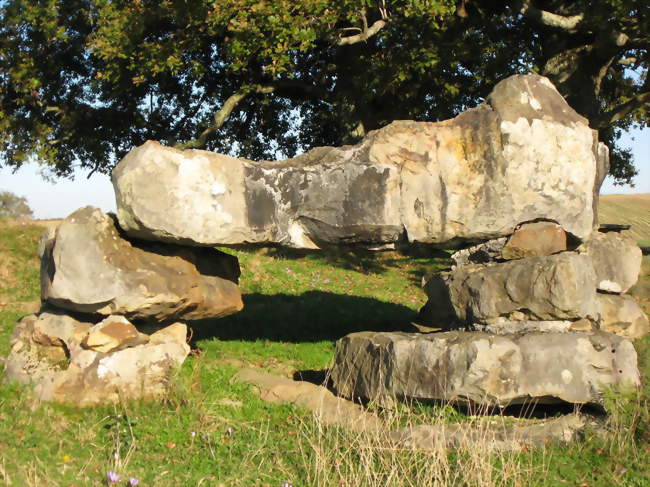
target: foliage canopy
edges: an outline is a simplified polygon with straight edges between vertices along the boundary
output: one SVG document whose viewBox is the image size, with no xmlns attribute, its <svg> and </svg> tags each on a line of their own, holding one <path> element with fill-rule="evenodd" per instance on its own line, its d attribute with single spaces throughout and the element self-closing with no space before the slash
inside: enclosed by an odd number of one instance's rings
<svg viewBox="0 0 650 487">
<path fill-rule="evenodd" d="M 623 129 L 649 125 L 650 80 L 647 76 L 650 40 L 650 4 L 645 0 L 511 0 L 341 0 L 273 0 L 7 0 L 0 9 L 0 164 L 17 167 L 32 156 L 50 165 L 56 175 L 69 175 L 75 164 L 106 172 L 126 151 L 148 139 L 161 140 L 170 145 L 211 149 L 257 159 L 275 159 L 278 152 L 288 157 L 309 147 L 353 142 L 365 133 L 397 119 L 442 120 L 478 103 L 500 79 L 515 73 L 536 72 L 550 77 L 572 106 L 589 120 L 612 149 L 612 174 L 623 183 L 636 173 L 629 154 L 615 145 Z"/>
</svg>

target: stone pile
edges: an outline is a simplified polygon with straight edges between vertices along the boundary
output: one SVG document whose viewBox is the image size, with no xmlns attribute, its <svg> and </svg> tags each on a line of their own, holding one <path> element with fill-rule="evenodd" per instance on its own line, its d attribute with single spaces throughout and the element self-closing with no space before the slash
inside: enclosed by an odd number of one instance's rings
<svg viewBox="0 0 650 487">
<path fill-rule="evenodd" d="M 414 244 L 448 248 L 479 244 L 456 253 L 454 269 L 426 278 L 425 290 L 430 300 L 421 312 L 422 320 L 444 331 L 437 334 L 364 333 L 350 335 L 339 340 L 332 377 L 340 395 L 388 404 L 396 398 L 442 399 L 500 406 L 530 400 L 599 403 L 603 385 L 639 381 L 635 351 L 628 339 L 646 334 L 649 323 L 634 301 L 623 293 L 637 280 L 641 252 L 622 235 L 595 233 L 598 190 L 608 169 L 608 152 L 584 118 L 571 109 L 546 77 L 517 75 L 500 82 L 482 104 L 450 120 L 435 123 L 398 121 L 371 133 L 356 146 L 316 148 L 294 159 L 256 162 L 198 150 L 180 151 L 149 141 L 128 153 L 112 172 L 118 210 L 115 217 L 89 207 L 76 211 L 40 243 L 43 310 L 18 322 L 7 366 L 8 378 L 34 383 L 38 397 L 83 405 L 128 398 L 156 396 L 167 390 L 170 371 L 181 364 L 188 352 L 185 322 L 225 316 L 242 309 L 238 260 L 212 247 L 257 244 L 316 249 L 339 244 L 379 249 Z M 148 336 L 137 329 L 141 324 L 169 327 Z"/>
<path fill-rule="evenodd" d="M 90 206 L 73 213 L 54 230 L 45 234 L 39 246 L 41 257 L 41 313 L 23 318 L 16 326 L 11 341 L 11 351 L 7 361 L 6 374 L 8 379 L 33 384 L 37 398 L 84 406 L 126 399 L 150 398 L 164 395 L 168 389 L 172 371 L 181 365 L 189 352 L 186 322 L 225 316 L 241 310 L 243 306 L 238 286 L 239 266 L 236 258 L 214 249 L 201 247 L 185 247 L 166 243 L 137 241 L 126 237 L 113 217 Z M 140 325 L 161 329 L 149 336 L 138 331 Z"/>
<path fill-rule="evenodd" d="M 620 234 L 595 232 L 587 241 L 571 250 L 570 240 L 561 226 L 552 221 L 521 224 L 509 238 L 489 241 L 457 252 L 453 257 L 455 264 L 451 270 L 431 275 L 423 284 L 429 300 L 420 312 L 421 321 L 443 332 L 427 334 L 389 333 L 354 333 L 338 341 L 332 376 L 337 391 L 344 397 L 367 400 L 386 406 L 403 399 L 439 400 L 500 407 L 532 401 L 539 403 L 565 402 L 579 404 L 601 404 L 603 387 L 624 383 L 639 384 L 636 352 L 629 339 L 639 338 L 649 332 L 648 319 L 632 297 L 619 294 L 634 285 L 640 272 L 641 251 L 633 240 Z"/>
</svg>

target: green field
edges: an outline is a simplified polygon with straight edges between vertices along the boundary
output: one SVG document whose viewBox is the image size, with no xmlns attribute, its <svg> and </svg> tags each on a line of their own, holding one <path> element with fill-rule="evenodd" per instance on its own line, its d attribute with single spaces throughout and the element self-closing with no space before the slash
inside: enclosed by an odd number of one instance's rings
<svg viewBox="0 0 650 487">
<path fill-rule="evenodd" d="M 650 246 L 650 194 L 634 194 L 630 195 L 600 195 L 599 218 L 600 223 L 610 223 L 627 224 L 632 225 L 628 233 L 643 245 Z"/>
<path fill-rule="evenodd" d="M 232 252 L 240 258 L 245 309 L 234 316 L 195 325 L 195 350 L 182 367 L 170 398 L 154 403 L 131 403 L 81 410 L 34 401 L 28 390 L 6 383 L 0 386 L 0 485 L 27 486 L 68 486 L 105 485 L 109 470 L 120 475 L 119 485 L 126 485 L 129 477 L 137 478 L 140 486 L 281 486 L 286 482 L 296 486 L 494 486 L 647 486 L 650 455 L 647 380 L 642 390 L 612 395 L 607 401 L 611 416 L 607 427 L 595 426 L 580 443 L 507 453 L 493 452 L 487 444 L 468 451 L 429 452 L 389 449 L 379 436 L 356 434 L 322 424 L 308 412 L 292 406 L 262 402 L 250 387 L 231 381 L 237 369 L 245 364 L 288 376 L 297 370 L 326 368 L 332 358 L 335 339 L 355 330 L 407 329 L 426 298 L 419 285 L 423 274 L 447 265 L 449 255 L 405 256 L 394 253 L 375 254 L 342 252 L 321 255 L 270 250 Z M 37 245 L 41 227 L 0 224 L 0 356 L 7 356 L 11 331 L 17 319 L 39 306 Z M 458 419 L 459 414 L 449 407 L 418 406 L 400 409 L 399 422 L 417 423 Z M 644 377 L 649 376 L 648 337 L 638 344 Z M 647 299 L 648 274 L 636 292 L 640 299 Z"/>
</svg>

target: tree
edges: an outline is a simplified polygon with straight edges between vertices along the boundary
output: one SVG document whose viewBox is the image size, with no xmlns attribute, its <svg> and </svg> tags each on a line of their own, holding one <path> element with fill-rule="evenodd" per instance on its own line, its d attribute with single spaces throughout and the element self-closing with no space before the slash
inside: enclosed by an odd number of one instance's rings
<svg viewBox="0 0 650 487">
<path fill-rule="evenodd" d="M 613 149 L 612 173 L 621 181 L 629 181 L 635 171 L 628 154 L 616 147 L 617 137 L 632 124 L 648 125 L 648 53 L 650 12 L 646 0 L 559 1 L 417 0 L 267 1 L 259 0 L 8 0 L 0 10 L 0 159 L 4 165 L 18 166 L 33 156 L 49 164 L 57 175 L 68 175 L 75 164 L 106 172 L 126 151 L 150 138 L 181 148 L 206 148 L 257 159 L 275 159 L 278 152 L 287 157 L 312 146 L 348 143 L 396 119 L 437 120 L 448 118 L 481 101 L 499 80 L 511 74 L 533 71 L 549 76 L 576 111 L 585 115 Z"/>
<path fill-rule="evenodd" d="M 27 202 L 26 197 L 20 197 L 9 191 L 0 191 L 0 219 L 11 218 L 9 219 L 31 218 L 33 217 L 33 213 Z"/>
</svg>

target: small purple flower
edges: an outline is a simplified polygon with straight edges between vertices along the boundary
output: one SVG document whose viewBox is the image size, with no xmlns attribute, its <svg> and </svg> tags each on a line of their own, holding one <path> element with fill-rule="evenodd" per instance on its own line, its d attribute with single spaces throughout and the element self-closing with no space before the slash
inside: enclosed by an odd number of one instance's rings
<svg viewBox="0 0 650 487">
<path fill-rule="evenodd" d="M 107 479 L 109 484 L 113 484 L 117 483 L 120 479 L 119 475 L 112 471 L 109 471 L 107 475 Z"/>
<path fill-rule="evenodd" d="M 284 482 L 282 485 L 282 487 L 293 487 L 293 485 L 289 482 Z"/>
<path fill-rule="evenodd" d="M 138 479 L 134 477 L 130 477 L 128 481 L 128 485 L 131 487 L 137 486 L 139 484 L 139 480 Z"/>
<path fill-rule="evenodd" d="M 5 357 L 0 357 L 0 361 L 5 361 L 6 360 Z"/>
<path fill-rule="evenodd" d="M 192 439 L 193 438 L 196 436 L 196 432 L 195 431 L 191 431 L 190 436 L 191 434 Z"/>
</svg>

